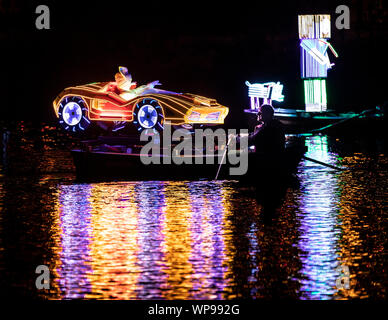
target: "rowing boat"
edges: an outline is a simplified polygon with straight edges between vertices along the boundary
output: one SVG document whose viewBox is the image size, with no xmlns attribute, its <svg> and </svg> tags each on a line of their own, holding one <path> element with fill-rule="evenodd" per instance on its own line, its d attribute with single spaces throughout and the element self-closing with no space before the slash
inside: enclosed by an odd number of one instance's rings
<svg viewBox="0 0 388 320">
<path fill-rule="evenodd" d="M 84 148 L 75 149 L 71 151 L 76 169 L 77 178 L 81 180 L 194 180 L 198 180 L 203 179 L 214 180 L 219 167 L 220 159 L 219 155 L 194 155 L 185 156 L 192 159 L 186 159 L 186 163 L 176 164 L 170 156 L 161 154 L 159 160 L 160 164 L 144 164 L 142 160 L 142 155 L 139 149 L 134 145 L 123 144 L 119 145 L 99 144 L 94 144 L 89 141 Z M 238 166 L 228 163 L 222 164 L 218 179 L 237 180 L 246 181 L 255 180 L 258 175 L 263 176 L 263 173 L 273 172 L 277 175 L 286 175 L 295 172 L 300 161 L 307 149 L 302 142 L 294 143 L 288 143 L 283 154 L 276 157 L 252 152 L 248 152 L 247 171 L 242 175 L 230 175 L 230 168 Z"/>
</svg>

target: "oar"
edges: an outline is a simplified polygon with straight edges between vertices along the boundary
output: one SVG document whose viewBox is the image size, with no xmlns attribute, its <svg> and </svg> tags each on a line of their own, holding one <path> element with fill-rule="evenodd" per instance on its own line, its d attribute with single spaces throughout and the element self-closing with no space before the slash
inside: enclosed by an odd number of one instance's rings
<svg viewBox="0 0 388 320">
<path fill-rule="evenodd" d="M 371 109 L 365 110 L 358 114 L 349 118 L 343 119 L 339 121 L 328 125 L 317 129 L 310 130 L 310 133 L 315 133 L 320 132 L 332 127 L 350 120 L 355 119 L 363 115 L 371 112 L 376 111 L 376 108 Z"/>
<path fill-rule="evenodd" d="M 325 163 L 320 161 L 303 155 L 303 158 L 310 161 L 327 167 L 337 170 L 341 171 L 346 170 L 347 170 L 346 168 L 342 168 L 329 164 Z"/>
<path fill-rule="evenodd" d="M 229 143 L 230 143 L 231 139 L 234 136 L 231 134 L 230 133 L 229 138 L 227 144 L 225 148 L 225 149 L 220 165 L 219 165 L 217 173 L 214 180 L 217 180 L 218 178 L 219 173 L 222 165 L 223 163 L 224 158 L 225 158 Z"/>
</svg>

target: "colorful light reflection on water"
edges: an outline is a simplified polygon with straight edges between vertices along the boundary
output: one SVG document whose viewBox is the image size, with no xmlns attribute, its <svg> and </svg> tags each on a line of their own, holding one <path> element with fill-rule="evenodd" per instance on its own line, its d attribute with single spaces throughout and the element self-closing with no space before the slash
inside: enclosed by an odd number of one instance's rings
<svg viewBox="0 0 388 320">
<path fill-rule="evenodd" d="M 71 175 L 63 177 L 47 175 L 32 178 L 2 176 L 0 180 L 0 281 L 3 292 L 15 292 L 53 299 L 91 298 L 100 299 L 227 299 L 239 297 L 250 298 L 338 299 L 347 298 L 384 297 L 387 277 L 384 267 L 384 250 L 387 236 L 383 227 L 386 217 L 387 171 L 351 170 L 340 172 L 303 159 L 298 170 L 299 186 L 287 189 L 282 203 L 272 220 L 263 219 L 263 206 L 253 189 L 241 187 L 234 181 L 160 182 L 154 181 L 142 182 L 75 183 Z M 305 141 L 309 148 L 308 156 L 338 166 L 342 161 L 331 147 L 332 142 L 325 136 L 314 136 Z M 52 273 L 52 285 L 50 291 L 38 292 L 34 286 L 34 270 L 39 263 L 48 265 Z M 348 266 L 350 271 L 350 288 L 338 290 L 335 285 L 340 273 L 338 266 Z M 348 164 L 370 163 L 366 157 L 356 155 L 347 159 Z"/>
<path fill-rule="evenodd" d="M 338 173 L 333 170 L 329 171 L 327 168 L 305 160 L 304 169 L 300 174 L 302 195 L 300 199 L 299 213 L 298 216 L 300 220 L 300 234 L 299 247 L 303 253 L 300 255 L 303 266 L 301 272 L 307 277 L 302 282 L 301 292 L 303 298 L 316 299 L 328 299 L 336 293 L 336 280 L 342 275 L 335 270 L 338 266 L 338 260 L 337 243 L 339 232 L 338 222 L 339 198 Z M 336 156 L 328 151 L 327 136 L 315 136 L 310 139 L 308 145 L 309 149 L 307 156 L 332 165 L 336 165 L 338 161 Z"/>
<path fill-rule="evenodd" d="M 127 183 L 123 182 L 82 185 L 64 185 L 60 187 L 58 211 L 61 228 L 59 252 L 60 261 L 57 271 L 60 290 L 63 298 L 145 299 L 150 298 L 168 299 L 181 298 L 223 298 L 224 288 L 228 285 L 225 278 L 227 254 L 223 234 L 223 223 L 227 212 L 223 204 L 222 183 L 205 183 L 139 182 Z"/>
<path fill-rule="evenodd" d="M 88 275 L 92 270 L 90 264 L 90 245 L 92 236 L 90 227 L 91 223 L 91 209 L 89 201 L 91 187 L 80 185 L 68 185 L 61 187 L 60 196 L 60 228 L 61 246 L 62 250 L 60 253 L 60 265 L 56 271 L 59 277 L 59 286 L 64 294 L 63 297 L 67 299 L 76 298 L 84 298 L 86 293 L 91 290 L 91 284 Z"/>
</svg>

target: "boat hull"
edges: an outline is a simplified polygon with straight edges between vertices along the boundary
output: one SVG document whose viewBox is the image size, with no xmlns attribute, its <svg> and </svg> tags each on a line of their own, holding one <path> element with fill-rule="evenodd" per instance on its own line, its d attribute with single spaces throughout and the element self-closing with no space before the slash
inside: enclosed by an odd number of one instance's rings
<svg viewBox="0 0 388 320">
<path fill-rule="evenodd" d="M 207 163 L 212 159 L 202 157 L 203 164 L 175 164 L 171 158 L 160 157 L 160 164 L 150 164 L 144 165 L 139 154 L 110 152 L 101 152 L 78 150 L 71 151 L 73 157 L 78 179 L 83 180 L 150 180 L 200 180 L 202 179 L 211 180 L 215 179 L 219 166 L 219 161 L 215 156 L 212 163 Z M 222 165 L 217 179 L 239 180 L 247 182 L 260 180 L 266 175 L 277 177 L 280 175 L 285 176 L 296 171 L 298 164 L 306 150 L 304 146 L 294 146 L 286 149 L 284 155 L 277 157 L 270 157 L 253 153 L 248 155 L 248 171 L 243 175 L 230 175 L 230 170 L 231 166 L 227 164 Z M 199 160 L 192 157 L 191 161 L 194 163 Z M 170 160 L 171 163 L 165 163 Z"/>
<path fill-rule="evenodd" d="M 386 120 L 381 112 L 369 112 L 364 114 L 358 113 L 342 113 L 330 111 L 322 112 L 307 112 L 303 110 L 288 109 L 276 108 L 275 111 L 274 117 L 284 125 L 287 133 L 293 134 L 315 132 L 319 131 L 321 133 L 337 135 L 351 135 L 360 133 L 365 134 L 382 134 L 386 127 Z M 250 110 L 245 110 L 247 121 L 251 130 L 257 123 L 257 113 Z"/>
</svg>

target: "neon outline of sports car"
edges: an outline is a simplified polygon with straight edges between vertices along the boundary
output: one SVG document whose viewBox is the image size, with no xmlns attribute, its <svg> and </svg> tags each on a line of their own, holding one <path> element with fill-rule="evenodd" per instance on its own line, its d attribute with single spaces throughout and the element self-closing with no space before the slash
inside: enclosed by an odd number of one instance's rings
<svg viewBox="0 0 388 320">
<path fill-rule="evenodd" d="M 169 121 L 172 125 L 199 124 L 223 124 L 226 117 L 229 111 L 228 107 L 221 105 L 214 99 L 188 93 L 183 94 L 154 88 L 149 88 L 139 95 L 130 100 L 126 100 L 116 93 L 105 90 L 111 82 L 98 82 L 89 84 L 65 88 L 53 102 L 55 113 L 59 120 L 60 125 L 65 129 L 74 132 L 79 132 L 84 130 L 90 125 L 91 121 L 129 122 L 133 122 L 139 131 L 144 129 L 163 130 L 164 121 Z"/>
</svg>

